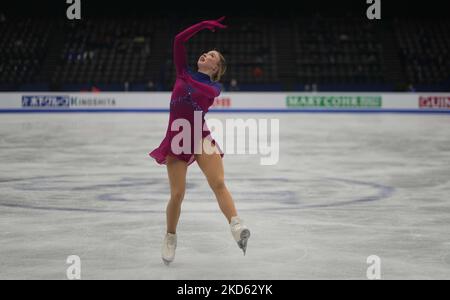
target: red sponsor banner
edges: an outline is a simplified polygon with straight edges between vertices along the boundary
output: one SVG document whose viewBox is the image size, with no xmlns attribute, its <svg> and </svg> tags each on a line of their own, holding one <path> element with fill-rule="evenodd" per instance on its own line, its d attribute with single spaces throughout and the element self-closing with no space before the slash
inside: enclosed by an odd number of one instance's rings
<svg viewBox="0 0 450 300">
<path fill-rule="evenodd" d="M 450 96 L 420 96 L 419 99 L 419 108 L 429 108 L 446 109 L 450 109 Z"/>
<path fill-rule="evenodd" d="M 216 97 L 214 100 L 212 107 L 231 107 L 231 98 L 227 97 Z"/>
</svg>

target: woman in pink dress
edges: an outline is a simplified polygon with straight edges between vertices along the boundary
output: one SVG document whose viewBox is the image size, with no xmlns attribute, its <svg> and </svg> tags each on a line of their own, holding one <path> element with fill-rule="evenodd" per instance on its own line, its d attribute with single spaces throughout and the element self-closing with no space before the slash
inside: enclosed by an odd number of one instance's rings
<svg viewBox="0 0 450 300">
<path fill-rule="evenodd" d="M 238 245 L 245 253 L 250 232 L 237 215 L 233 199 L 224 182 L 223 153 L 206 126 L 204 117 L 214 100 L 221 93 L 221 87 L 218 82 L 226 69 L 225 59 L 219 51 L 213 50 L 201 55 L 197 62 L 198 71 L 191 70 L 187 67 L 186 54 L 184 43 L 199 31 L 206 29 L 213 31 L 217 28 L 224 29 L 225 25 L 221 24 L 224 17 L 217 20 L 202 21 L 184 30 L 175 37 L 173 49 L 174 61 L 176 69 L 176 81 L 171 95 L 169 123 L 165 136 L 159 147 L 153 150 L 149 155 L 155 159 L 157 163 L 167 165 L 171 196 L 166 210 L 167 230 L 163 243 L 162 252 L 162 258 L 166 266 L 174 260 L 177 241 L 176 229 L 181 210 L 181 204 L 184 197 L 186 184 L 186 174 L 189 165 L 196 161 L 206 178 L 217 199 L 221 210 L 227 219 L 230 226 L 231 232 Z M 201 135 L 195 133 L 195 128 L 203 129 Z"/>
</svg>

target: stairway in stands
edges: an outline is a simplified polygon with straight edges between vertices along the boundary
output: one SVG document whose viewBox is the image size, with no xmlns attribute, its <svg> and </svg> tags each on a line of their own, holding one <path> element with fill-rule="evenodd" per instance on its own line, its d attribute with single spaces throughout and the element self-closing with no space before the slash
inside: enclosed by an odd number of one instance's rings
<svg viewBox="0 0 450 300">
<path fill-rule="evenodd" d="M 396 38 L 395 33 L 395 29 L 393 26 L 392 22 L 383 22 L 382 26 L 384 26 L 383 31 L 382 39 L 383 47 L 383 65 L 385 72 L 385 76 L 389 83 L 393 83 L 395 91 L 399 91 L 405 88 L 406 82 L 406 75 L 402 67 L 398 51 L 399 49 Z"/>
<path fill-rule="evenodd" d="M 52 79 L 52 75 L 54 74 L 56 68 L 59 63 L 62 49 L 64 42 L 64 33 L 62 29 L 62 24 L 54 20 L 55 26 L 52 27 L 49 42 L 48 40 L 48 45 L 49 45 L 47 54 L 42 64 L 42 68 L 36 80 L 38 82 L 47 82 L 51 83 Z M 54 90 L 55 87 L 50 86 L 50 90 Z"/>
<path fill-rule="evenodd" d="M 273 26 L 274 30 L 273 34 L 275 37 L 275 41 L 274 39 L 277 55 L 277 63 L 279 76 L 279 80 L 283 85 L 283 90 L 289 91 L 293 90 L 296 82 L 296 62 L 293 50 L 292 49 L 292 24 L 290 24 L 290 20 L 288 18 L 281 20 L 277 21 L 276 26 Z"/>
<path fill-rule="evenodd" d="M 158 25 L 160 26 L 153 36 L 152 51 L 149 63 L 148 64 L 148 69 L 146 72 L 146 76 L 149 80 L 153 80 L 154 84 L 163 84 L 164 70 L 167 58 L 167 50 L 170 46 L 172 41 L 170 38 L 168 25 L 163 21 Z"/>
</svg>

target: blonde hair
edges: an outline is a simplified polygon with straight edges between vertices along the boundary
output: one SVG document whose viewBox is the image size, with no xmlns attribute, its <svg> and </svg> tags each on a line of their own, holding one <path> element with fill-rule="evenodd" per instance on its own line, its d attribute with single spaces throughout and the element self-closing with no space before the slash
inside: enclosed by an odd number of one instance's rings
<svg viewBox="0 0 450 300">
<path fill-rule="evenodd" d="M 214 74 L 212 76 L 212 80 L 216 82 L 220 80 L 223 75 L 225 74 L 227 68 L 225 59 L 223 56 L 218 50 L 214 49 L 219 55 L 219 67 L 218 71 Z"/>
</svg>

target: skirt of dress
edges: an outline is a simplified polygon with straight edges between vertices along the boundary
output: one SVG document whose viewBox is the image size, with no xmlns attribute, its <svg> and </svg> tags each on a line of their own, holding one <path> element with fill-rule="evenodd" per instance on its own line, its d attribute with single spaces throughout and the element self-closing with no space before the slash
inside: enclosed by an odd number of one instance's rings
<svg viewBox="0 0 450 300">
<path fill-rule="evenodd" d="M 188 166 L 192 164 L 195 160 L 195 156 L 194 153 L 190 153 L 186 154 L 184 153 L 176 154 L 172 151 L 171 147 L 172 137 L 168 133 L 161 143 L 160 146 L 155 149 L 149 153 L 149 156 L 155 159 L 157 163 L 162 165 L 167 163 L 167 155 L 170 155 L 180 160 L 187 162 Z M 206 137 L 211 143 L 211 144 L 216 146 L 218 151 L 223 159 L 224 154 L 222 150 L 216 141 L 212 137 L 209 131 L 203 133 L 202 142 Z M 195 151 L 190 151 L 193 152 Z"/>
</svg>

